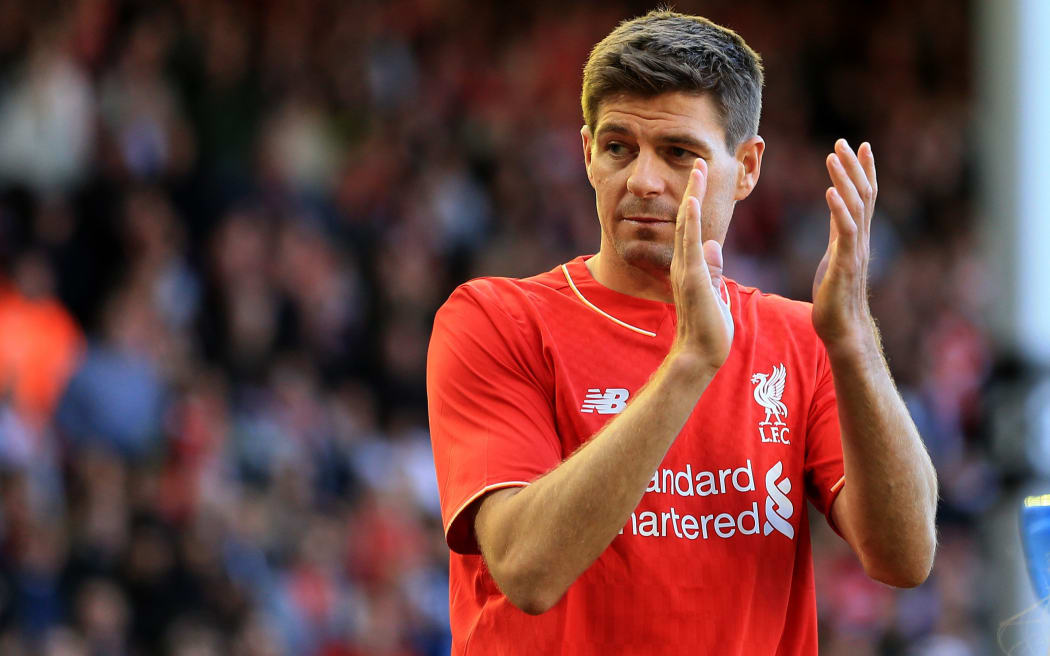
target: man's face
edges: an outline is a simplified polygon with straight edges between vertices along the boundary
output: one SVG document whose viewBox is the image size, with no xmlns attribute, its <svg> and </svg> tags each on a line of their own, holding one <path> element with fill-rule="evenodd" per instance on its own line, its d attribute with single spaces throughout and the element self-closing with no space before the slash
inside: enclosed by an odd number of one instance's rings
<svg viewBox="0 0 1050 656">
<path fill-rule="evenodd" d="M 706 190 L 702 205 L 702 239 L 724 241 L 735 203 L 748 195 L 757 181 L 764 144 L 759 136 L 748 139 L 733 152 L 726 147 L 724 129 L 716 107 L 709 95 L 670 92 L 653 97 L 619 96 L 606 99 L 600 104 L 594 132 L 585 126 L 582 132 L 588 178 L 595 189 L 598 215 L 602 229 L 601 250 L 603 256 L 658 274 L 669 269 L 673 253 L 675 220 L 693 163 L 697 157 L 704 158 L 708 167 Z"/>
</svg>

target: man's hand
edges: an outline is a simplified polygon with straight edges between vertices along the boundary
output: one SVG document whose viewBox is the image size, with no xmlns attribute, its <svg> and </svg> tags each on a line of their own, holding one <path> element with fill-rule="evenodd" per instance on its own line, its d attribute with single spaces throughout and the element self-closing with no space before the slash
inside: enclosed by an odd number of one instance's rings
<svg viewBox="0 0 1050 656">
<path fill-rule="evenodd" d="M 812 318 L 815 330 L 829 351 L 856 347 L 873 334 L 873 326 L 868 301 L 867 277 L 870 248 L 870 228 L 877 191 L 875 164 L 870 144 L 864 142 L 856 155 L 843 138 L 835 143 L 835 152 L 828 155 L 826 163 L 833 185 L 826 190 L 826 200 L 830 210 L 830 228 L 828 248 L 821 262 L 814 282 Z"/>
<path fill-rule="evenodd" d="M 874 160 L 869 143 L 862 144 L 857 154 L 840 138 L 826 162 L 833 184 L 825 194 L 831 212 L 829 245 L 814 282 L 812 324 L 827 349 L 836 393 L 846 483 L 831 509 L 833 520 L 856 553 L 869 576 L 891 585 L 909 587 L 920 584 L 929 574 L 935 551 L 936 474 L 916 428 L 892 381 L 869 309 L 867 281 L 870 229 L 877 189 Z"/>
<path fill-rule="evenodd" d="M 722 297 L 722 257 L 721 246 L 716 240 L 702 241 L 701 222 L 701 207 L 706 188 L 707 165 L 703 159 L 698 158 L 695 162 L 676 217 L 674 252 L 670 270 L 670 281 L 678 318 L 677 333 L 672 352 L 695 358 L 700 368 L 713 375 L 728 358 L 734 333 L 733 320 L 729 309 Z"/>
</svg>

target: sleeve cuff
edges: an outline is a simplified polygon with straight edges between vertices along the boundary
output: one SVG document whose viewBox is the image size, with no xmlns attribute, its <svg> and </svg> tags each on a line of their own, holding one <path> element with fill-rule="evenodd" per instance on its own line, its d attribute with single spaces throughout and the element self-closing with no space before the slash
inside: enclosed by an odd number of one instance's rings
<svg viewBox="0 0 1050 656">
<path fill-rule="evenodd" d="M 830 489 L 830 495 L 826 517 L 827 522 L 834 532 L 845 540 L 845 537 L 835 522 L 832 510 L 839 495 L 844 487 L 845 481 L 844 474 Z"/>
<path fill-rule="evenodd" d="M 445 540 L 451 550 L 458 553 L 471 554 L 478 554 L 479 550 L 473 531 L 472 521 L 464 521 L 473 518 L 473 513 L 467 512 L 476 501 L 488 493 L 499 489 L 529 486 L 529 481 L 506 481 L 487 485 L 473 494 L 456 509 L 449 518 L 444 527 Z"/>
</svg>

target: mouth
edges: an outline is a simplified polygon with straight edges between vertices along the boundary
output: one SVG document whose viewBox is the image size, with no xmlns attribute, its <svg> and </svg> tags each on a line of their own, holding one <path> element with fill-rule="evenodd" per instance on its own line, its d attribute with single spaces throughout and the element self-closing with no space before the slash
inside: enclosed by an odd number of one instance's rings
<svg viewBox="0 0 1050 656">
<path fill-rule="evenodd" d="M 674 220 L 664 218 L 640 216 L 633 216 L 624 218 L 623 220 L 628 221 L 647 224 L 670 223 L 674 223 Z"/>
</svg>

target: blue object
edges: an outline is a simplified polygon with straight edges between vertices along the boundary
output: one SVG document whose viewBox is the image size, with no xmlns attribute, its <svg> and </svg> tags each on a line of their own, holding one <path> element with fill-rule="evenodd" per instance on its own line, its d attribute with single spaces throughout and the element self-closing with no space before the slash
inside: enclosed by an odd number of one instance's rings
<svg viewBox="0 0 1050 656">
<path fill-rule="evenodd" d="M 1050 494 L 1026 497 L 1020 513 L 1020 526 L 1022 543 L 1026 562 L 1035 595 L 1044 606 L 1050 608 Z"/>
<path fill-rule="evenodd" d="M 72 377 L 59 403 L 55 422 L 76 446 L 105 446 L 127 457 L 140 457 L 149 453 L 155 446 L 161 435 L 166 392 L 164 382 L 149 359 L 132 351 L 101 343 L 92 343 L 83 361 Z"/>
</svg>

